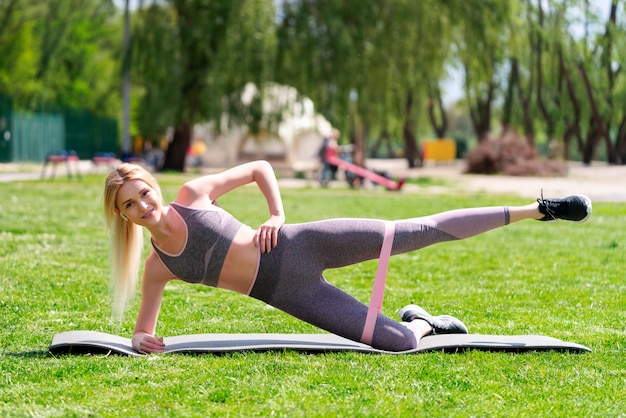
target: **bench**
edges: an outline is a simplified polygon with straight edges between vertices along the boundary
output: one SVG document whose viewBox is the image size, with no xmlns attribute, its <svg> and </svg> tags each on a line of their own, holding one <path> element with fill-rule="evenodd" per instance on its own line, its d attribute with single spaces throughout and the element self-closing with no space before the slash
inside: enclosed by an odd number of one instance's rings
<svg viewBox="0 0 626 418">
<path fill-rule="evenodd" d="M 74 169 L 74 174 L 81 180 L 81 174 L 79 168 L 79 158 L 77 154 L 74 150 L 55 150 L 47 154 L 44 161 L 40 178 L 45 179 L 48 166 L 51 166 L 50 178 L 54 178 L 58 164 L 65 164 L 68 179 L 72 179 L 72 166 Z"/>
<path fill-rule="evenodd" d="M 94 154 L 92 158 L 92 163 L 97 173 L 99 167 L 106 167 L 107 171 L 111 170 L 115 168 L 119 161 L 114 153 L 110 152 L 102 152 Z"/>
</svg>

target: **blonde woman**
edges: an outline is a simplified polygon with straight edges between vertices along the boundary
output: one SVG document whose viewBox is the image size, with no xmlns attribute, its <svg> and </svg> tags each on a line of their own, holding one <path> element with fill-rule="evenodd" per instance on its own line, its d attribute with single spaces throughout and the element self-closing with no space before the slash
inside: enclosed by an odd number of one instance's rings
<svg viewBox="0 0 626 418">
<path fill-rule="evenodd" d="M 133 348 L 142 353 L 163 352 L 165 347 L 162 339 L 154 335 L 165 286 L 170 280 L 181 280 L 230 290 L 256 298 L 315 326 L 352 340 L 361 341 L 381 350 L 400 351 L 414 349 L 422 337 L 434 333 L 467 333 L 467 328 L 459 319 L 446 315 L 432 316 L 419 306 L 409 305 L 399 311 L 402 322 L 396 321 L 372 310 L 351 296 L 328 283 L 323 276 L 324 269 L 340 267 L 380 257 L 382 248 L 387 245 L 392 255 L 416 250 L 435 243 L 466 238 L 525 219 L 585 221 L 591 212 L 591 201 L 584 196 L 576 195 L 560 199 L 540 199 L 526 206 L 461 209 L 424 217 L 393 221 L 369 219 L 332 219 L 299 224 L 285 224 L 285 215 L 278 185 L 271 165 L 264 160 L 238 165 L 220 173 L 196 178 L 183 184 L 173 202 L 165 206 L 158 183 L 149 172 L 137 165 L 123 164 L 107 176 L 105 187 L 104 211 L 111 234 L 112 277 L 116 310 L 121 314 L 135 291 L 142 247 L 142 226 L 150 232 L 152 248 L 145 261 L 141 283 L 141 303 L 132 339 Z M 241 223 L 217 204 L 219 198 L 234 189 L 255 182 L 267 201 L 269 219 L 255 229 Z"/>
</svg>

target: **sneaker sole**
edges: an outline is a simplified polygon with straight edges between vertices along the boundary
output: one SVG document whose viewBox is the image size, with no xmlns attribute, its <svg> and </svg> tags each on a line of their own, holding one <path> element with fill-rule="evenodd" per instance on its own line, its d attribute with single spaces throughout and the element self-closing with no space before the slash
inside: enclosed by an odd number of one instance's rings
<svg viewBox="0 0 626 418">
<path fill-rule="evenodd" d="M 590 216 L 592 212 L 592 204 L 591 200 L 587 196 L 578 194 L 579 195 L 573 195 L 579 197 L 584 203 L 586 207 L 587 211 L 587 215 L 586 217 L 582 219 L 577 221 L 573 221 L 573 222 L 582 223 L 586 222 Z"/>
<path fill-rule="evenodd" d="M 556 218 L 558 219 L 551 219 L 543 222 L 550 223 L 561 221 L 566 221 L 571 222 L 582 223 L 586 222 L 589 218 L 592 212 L 592 202 L 587 196 L 579 194 L 575 194 L 570 196 L 575 196 L 580 198 L 584 203 L 586 207 L 587 211 L 587 215 L 583 219 L 577 220 L 571 220 Z"/>
</svg>

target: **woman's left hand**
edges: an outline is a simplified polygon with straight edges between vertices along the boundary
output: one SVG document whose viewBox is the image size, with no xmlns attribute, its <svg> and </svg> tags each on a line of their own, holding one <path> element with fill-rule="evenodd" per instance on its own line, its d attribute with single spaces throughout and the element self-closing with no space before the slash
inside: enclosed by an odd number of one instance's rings
<svg viewBox="0 0 626 418">
<path fill-rule="evenodd" d="M 284 222 L 284 216 L 272 215 L 270 219 L 261 225 L 256 231 L 254 238 L 254 244 L 259 248 L 261 253 L 269 253 L 277 245 L 278 233 Z"/>
</svg>

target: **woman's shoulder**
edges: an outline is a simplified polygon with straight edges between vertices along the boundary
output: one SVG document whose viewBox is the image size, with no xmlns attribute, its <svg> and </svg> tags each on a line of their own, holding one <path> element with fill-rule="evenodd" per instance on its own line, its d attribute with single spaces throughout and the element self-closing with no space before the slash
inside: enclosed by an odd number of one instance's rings
<svg viewBox="0 0 626 418">
<path fill-rule="evenodd" d="M 182 205 L 187 206 L 195 200 L 201 195 L 197 189 L 190 180 L 181 186 L 174 200 L 174 202 L 178 203 Z"/>
<path fill-rule="evenodd" d="M 212 203 L 209 198 L 207 194 L 203 193 L 194 186 L 189 184 L 187 181 L 180 189 L 173 202 L 174 203 L 180 206 L 199 209 L 210 208 Z"/>
</svg>

